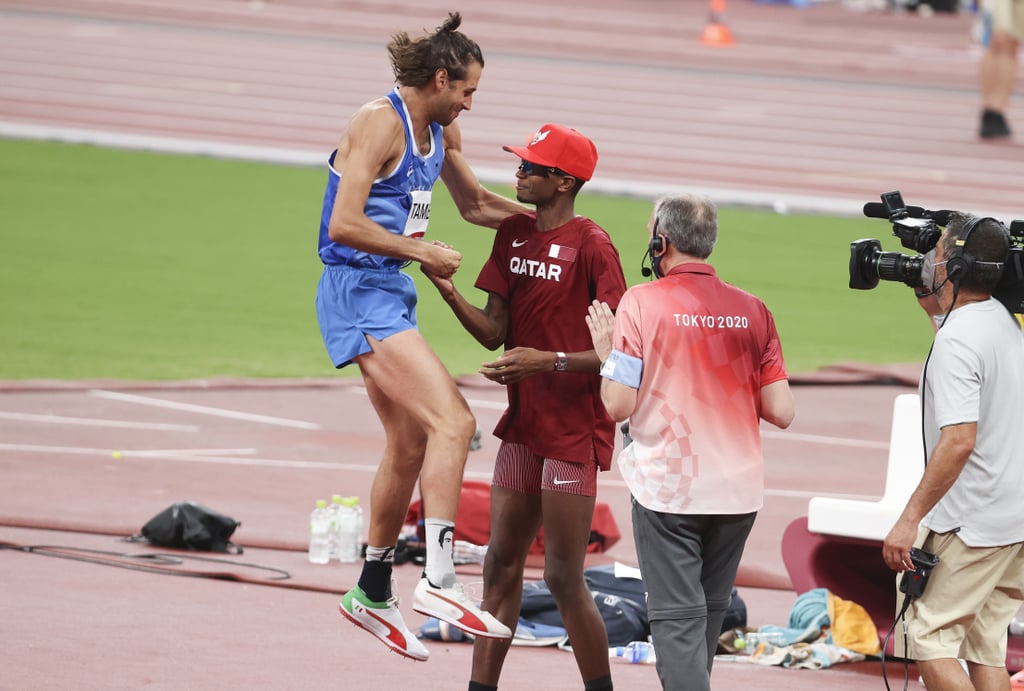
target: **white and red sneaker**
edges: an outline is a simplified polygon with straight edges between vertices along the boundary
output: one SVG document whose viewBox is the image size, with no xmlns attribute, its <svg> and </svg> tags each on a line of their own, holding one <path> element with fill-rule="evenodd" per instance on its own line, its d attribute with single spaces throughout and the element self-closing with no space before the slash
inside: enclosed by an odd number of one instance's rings
<svg viewBox="0 0 1024 691">
<path fill-rule="evenodd" d="M 476 606 L 458 582 L 447 588 L 441 588 L 434 585 L 424 576 L 419 582 L 414 592 L 413 608 L 416 612 L 431 617 L 435 617 L 472 635 L 487 638 L 512 638 L 512 631 L 492 615 Z"/>
<path fill-rule="evenodd" d="M 340 613 L 353 623 L 374 635 L 392 650 L 406 657 L 419 661 L 426 661 L 429 656 L 429 651 L 406 626 L 398 607 L 398 598 L 394 596 L 382 603 L 371 601 L 359 587 L 355 586 L 344 595 L 339 606 Z"/>
</svg>

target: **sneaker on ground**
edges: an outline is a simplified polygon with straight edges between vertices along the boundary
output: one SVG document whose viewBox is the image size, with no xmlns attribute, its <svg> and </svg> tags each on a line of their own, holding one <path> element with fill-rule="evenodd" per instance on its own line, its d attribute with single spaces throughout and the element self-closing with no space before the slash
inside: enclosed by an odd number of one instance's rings
<svg viewBox="0 0 1024 691">
<path fill-rule="evenodd" d="M 426 661 L 429 656 L 429 651 L 406 626 L 398 607 L 398 599 L 394 596 L 384 603 L 372 602 L 359 587 L 355 586 L 344 595 L 339 606 L 340 611 L 349 621 L 374 635 L 392 650 L 406 657 L 419 661 Z"/>
<path fill-rule="evenodd" d="M 466 594 L 461 584 L 457 583 L 447 589 L 435 586 L 424 576 L 419 582 L 414 592 L 413 609 L 420 614 L 440 619 L 472 635 L 488 638 L 512 638 L 512 631 L 489 613 L 479 609 Z"/>
<path fill-rule="evenodd" d="M 556 646 L 567 639 L 567 633 L 564 627 L 547 625 L 525 619 L 520 616 L 510 645 L 532 647 Z"/>
<path fill-rule="evenodd" d="M 989 109 L 985 109 L 982 114 L 981 122 L 979 134 L 982 139 L 1002 138 L 1011 136 L 1011 131 L 1004 116 L 1001 112 Z"/>
</svg>

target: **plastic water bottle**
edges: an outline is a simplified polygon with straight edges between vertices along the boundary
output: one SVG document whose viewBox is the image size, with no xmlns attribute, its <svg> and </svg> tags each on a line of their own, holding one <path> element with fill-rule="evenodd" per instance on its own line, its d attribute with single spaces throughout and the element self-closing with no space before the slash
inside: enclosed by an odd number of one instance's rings
<svg viewBox="0 0 1024 691">
<path fill-rule="evenodd" d="M 350 563 L 358 561 L 361 557 L 362 545 L 363 515 L 359 497 L 352 496 L 341 499 L 341 510 L 339 515 L 338 548 L 338 560 L 343 563 Z"/>
<path fill-rule="evenodd" d="M 651 643 L 644 641 L 634 641 L 625 646 L 618 646 L 609 648 L 609 657 L 614 658 L 620 658 L 632 664 L 653 664 L 657 661 L 654 649 Z"/>
<path fill-rule="evenodd" d="M 735 629 L 735 635 L 734 646 L 738 654 L 755 655 L 764 655 L 772 653 L 775 647 L 784 645 L 784 634 L 780 631 L 766 631 L 745 633 L 739 629 Z"/>
<path fill-rule="evenodd" d="M 341 495 L 334 494 L 331 499 L 331 503 L 327 506 L 327 510 L 329 518 L 329 549 L 330 559 L 339 559 L 340 555 L 339 547 L 340 543 L 340 527 L 341 513 L 343 509 L 342 503 L 343 499 Z"/>
<path fill-rule="evenodd" d="M 330 551 L 329 532 L 330 520 L 327 508 L 327 502 L 321 499 L 316 501 L 316 507 L 310 515 L 310 536 L 308 556 L 310 562 L 316 564 L 327 564 L 330 559 Z"/>
</svg>

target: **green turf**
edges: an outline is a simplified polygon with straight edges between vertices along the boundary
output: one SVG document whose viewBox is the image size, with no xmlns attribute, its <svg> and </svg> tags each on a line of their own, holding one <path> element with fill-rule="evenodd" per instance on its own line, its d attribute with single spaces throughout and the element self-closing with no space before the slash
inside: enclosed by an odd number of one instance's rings
<svg viewBox="0 0 1024 691">
<path fill-rule="evenodd" d="M 284 377 L 329 376 L 333 372 L 321 343 L 312 304 L 321 267 L 314 251 L 325 170 L 106 149 L 86 145 L 0 140 L 0 225 L 4 256 L 0 279 L 0 379 L 177 379 L 225 376 Z M 847 288 L 850 240 L 878 236 L 887 250 L 901 250 L 884 221 L 781 215 L 748 210 L 721 209 L 719 244 L 712 258 L 722 277 L 764 298 L 776 317 L 790 371 L 800 372 L 841 361 L 882 363 L 922 361 L 930 339 L 929 327 L 904 285 L 885 282 L 873 291 L 853 291 Z M 604 197 L 583 192 L 576 208 L 608 229 L 619 248 L 629 284 L 639 282 L 650 201 Z M 413 269 L 421 293 L 420 328 L 454 374 L 470 373 L 492 356 L 463 331 L 432 287 Z M 471 286 L 490 248 L 493 232 L 463 223 L 441 185 L 435 190 L 430 236 L 452 243 L 466 255 L 456 284 L 480 306 L 485 297 Z"/>
</svg>

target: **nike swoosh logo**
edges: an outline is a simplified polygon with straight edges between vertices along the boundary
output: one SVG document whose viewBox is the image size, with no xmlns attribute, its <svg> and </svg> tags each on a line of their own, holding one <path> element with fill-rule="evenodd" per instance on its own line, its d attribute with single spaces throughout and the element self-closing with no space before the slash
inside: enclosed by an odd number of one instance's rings
<svg viewBox="0 0 1024 691">
<path fill-rule="evenodd" d="M 560 485 L 571 484 L 579 482 L 579 480 L 559 480 L 558 478 L 554 478 L 553 483 L 556 485 Z"/>
<path fill-rule="evenodd" d="M 527 244 L 528 240 L 513 240 L 511 244 L 513 248 L 517 248 Z"/>
</svg>

